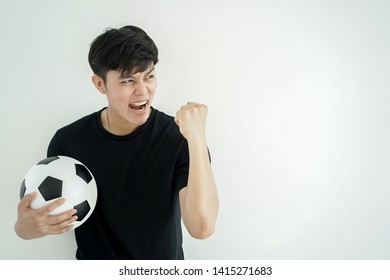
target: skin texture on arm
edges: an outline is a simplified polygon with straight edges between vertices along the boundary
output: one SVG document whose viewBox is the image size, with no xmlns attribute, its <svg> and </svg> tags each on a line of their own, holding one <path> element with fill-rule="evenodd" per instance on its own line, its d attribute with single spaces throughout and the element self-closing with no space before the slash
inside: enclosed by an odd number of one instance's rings
<svg viewBox="0 0 390 280">
<path fill-rule="evenodd" d="M 61 198 L 39 209 L 31 209 L 30 204 L 36 196 L 36 193 L 27 194 L 18 204 L 18 216 L 14 228 L 16 233 L 20 238 L 28 240 L 43 237 L 49 234 L 60 234 L 68 231 L 72 229 L 74 225 L 70 225 L 78 218 L 74 215 L 78 212 L 74 209 L 69 210 L 57 215 L 50 215 L 49 213 L 65 202 L 65 199 Z"/>
<path fill-rule="evenodd" d="M 207 112 L 207 106 L 200 104 L 189 102 L 178 111 L 175 120 L 179 127 L 181 133 L 187 140 L 189 148 L 189 159 L 190 157 L 189 170 L 188 185 L 179 192 L 180 201 L 180 205 L 183 222 L 191 236 L 195 238 L 202 239 L 209 237 L 214 232 L 219 206 L 217 189 L 210 163 L 207 147 L 205 132 L 205 127 Z"/>
</svg>

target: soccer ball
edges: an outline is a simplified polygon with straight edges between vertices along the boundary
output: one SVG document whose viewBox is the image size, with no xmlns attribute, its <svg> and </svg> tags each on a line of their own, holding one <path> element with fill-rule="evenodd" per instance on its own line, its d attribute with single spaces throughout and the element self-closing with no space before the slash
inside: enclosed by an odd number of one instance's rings
<svg viewBox="0 0 390 280">
<path fill-rule="evenodd" d="M 73 222 L 75 228 L 83 224 L 89 217 L 92 213 L 95 207 L 97 198 L 97 191 L 96 182 L 92 174 L 85 165 L 75 159 L 64 156 L 54 156 L 42 160 L 29 169 L 21 185 L 20 192 L 20 200 L 25 195 L 35 191 L 37 194 L 36 198 L 30 203 L 30 207 L 34 209 L 40 208 L 48 204 L 61 197 L 66 199 L 65 203 L 53 210 L 50 215 L 59 214 L 73 208 L 77 209 L 77 220 Z"/>
</svg>

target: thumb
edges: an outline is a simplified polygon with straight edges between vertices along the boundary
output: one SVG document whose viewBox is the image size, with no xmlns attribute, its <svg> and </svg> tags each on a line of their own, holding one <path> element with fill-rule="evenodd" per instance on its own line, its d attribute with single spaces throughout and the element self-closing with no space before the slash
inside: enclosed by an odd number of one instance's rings
<svg viewBox="0 0 390 280">
<path fill-rule="evenodd" d="M 22 199 L 20 202 L 20 205 L 26 208 L 29 207 L 30 203 L 34 200 L 37 194 L 35 193 L 37 192 L 31 192 L 33 193 L 26 194 Z"/>
</svg>

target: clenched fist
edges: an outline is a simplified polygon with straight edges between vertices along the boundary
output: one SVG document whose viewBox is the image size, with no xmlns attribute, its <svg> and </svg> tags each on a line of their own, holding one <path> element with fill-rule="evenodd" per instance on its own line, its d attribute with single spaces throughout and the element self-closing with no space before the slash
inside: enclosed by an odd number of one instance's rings
<svg viewBox="0 0 390 280">
<path fill-rule="evenodd" d="M 182 106 L 176 114 L 175 121 L 179 127 L 181 133 L 189 142 L 194 141 L 198 142 L 205 140 L 205 130 L 207 113 L 208 109 L 206 105 L 201 104 L 193 102 L 188 102 L 187 104 Z"/>
</svg>

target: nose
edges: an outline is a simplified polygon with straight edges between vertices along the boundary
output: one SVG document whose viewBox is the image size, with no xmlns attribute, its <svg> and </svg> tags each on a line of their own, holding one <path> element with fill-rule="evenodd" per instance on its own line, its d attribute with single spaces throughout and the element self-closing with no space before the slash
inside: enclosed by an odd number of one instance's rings
<svg viewBox="0 0 390 280">
<path fill-rule="evenodd" d="M 148 92 L 147 84 L 143 81 L 139 81 L 141 82 L 138 82 L 136 87 L 134 91 L 134 93 L 138 96 L 147 96 Z"/>
</svg>

